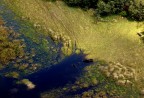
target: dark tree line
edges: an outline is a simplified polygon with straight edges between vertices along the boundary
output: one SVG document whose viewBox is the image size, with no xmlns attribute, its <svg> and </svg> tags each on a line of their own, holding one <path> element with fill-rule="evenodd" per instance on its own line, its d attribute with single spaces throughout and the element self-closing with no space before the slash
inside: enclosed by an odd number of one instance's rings
<svg viewBox="0 0 144 98">
<path fill-rule="evenodd" d="M 96 15 L 105 16 L 113 14 L 118 14 L 129 18 L 132 19 L 140 21 L 144 20 L 144 5 L 141 0 L 139 3 L 137 0 L 64 0 L 69 6 L 78 7 L 80 7 L 86 9 L 92 8 L 96 10 L 95 11 Z"/>
</svg>

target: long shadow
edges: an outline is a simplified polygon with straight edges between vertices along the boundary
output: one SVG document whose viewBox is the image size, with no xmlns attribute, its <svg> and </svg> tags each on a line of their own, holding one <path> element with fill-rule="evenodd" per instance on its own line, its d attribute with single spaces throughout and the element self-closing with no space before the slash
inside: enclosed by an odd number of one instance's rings
<svg viewBox="0 0 144 98">
<path fill-rule="evenodd" d="M 66 57 L 63 61 L 58 64 L 54 65 L 51 66 L 53 67 L 43 69 L 30 75 L 23 77 L 28 79 L 36 85 L 36 88 L 32 90 L 27 90 L 27 87 L 23 85 L 17 85 L 13 82 L 17 81 L 17 80 L 9 78 L 2 78 L 0 81 L 0 98 L 40 98 L 40 93 L 48 90 L 60 87 L 62 87 L 67 84 L 70 83 L 74 83 L 76 79 L 76 77 L 78 77 L 82 71 L 82 69 L 86 66 L 90 64 L 88 63 L 83 63 L 82 61 L 85 57 L 86 55 L 82 54 L 84 53 L 82 52 L 79 54 L 75 54 L 75 53 L 70 56 Z M 19 31 L 21 27 L 17 21 L 13 19 L 15 15 L 15 14 L 12 13 L 11 10 L 7 10 L 6 8 L 6 6 L 1 6 L 0 4 L 0 10 L 6 10 L 5 12 L 2 16 L 6 22 L 6 26 L 9 27 L 13 26 L 14 31 L 19 32 Z M 44 56 L 43 58 L 45 58 Z"/>
<path fill-rule="evenodd" d="M 30 75 L 23 77 L 28 79 L 36 85 L 36 87 L 32 90 L 27 90 L 26 87 L 22 86 L 18 86 L 16 87 L 20 90 L 14 95 L 10 95 L 15 97 L 12 98 L 40 98 L 40 95 L 42 92 L 57 88 L 62 87 L 69 83 L 74 83 L 76 79 L 76 77 L 78 77 L 82 71 L 82 70 L 84 67 L 89 65 L 91 63 L 85 63 L 81 61 L 87 56 L 82 53 L 79 54 L 73 54 L 70 56 L 65 58 L 61 63 L 54 65 L 53 64 L 51 68 L 46 68 L 39 71 Z"/>
</svg>

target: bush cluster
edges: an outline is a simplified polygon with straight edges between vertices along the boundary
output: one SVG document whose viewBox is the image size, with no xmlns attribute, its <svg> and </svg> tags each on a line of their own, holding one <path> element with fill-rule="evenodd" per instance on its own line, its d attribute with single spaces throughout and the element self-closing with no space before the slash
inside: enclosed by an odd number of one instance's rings
<svg viewBox="0 0 144 98">
<path fill-rule="evenodd" d="M 17 33 L 16 33 L 12 31 L 13 32 L 6 30 L 8 29 L 4 29 L 4 27 L 0 27 L 0 64 L 5 65 L 7 65 L 10 61 L 14 60 L 19 57 L 22 57 L 24 53 L 24 50 L 22 45 L 23 45 L 21 40 L 16 39 L 14 38 L 18 36 Z"/>
<path fill-rule="evenodd" d="M 113 14 L 119 14 L 123 16 L 127 17 L 131 19 L 137 20 L 139 21 L 144 20 L 144 3 L 143 5 L 142 1 L 134 0 L 64 0 L 69 6 L 80 7 L 86 9 L 92 8 L 95 9 L 95 13 L 96 15 L 105 16 Z"/>
</svg>

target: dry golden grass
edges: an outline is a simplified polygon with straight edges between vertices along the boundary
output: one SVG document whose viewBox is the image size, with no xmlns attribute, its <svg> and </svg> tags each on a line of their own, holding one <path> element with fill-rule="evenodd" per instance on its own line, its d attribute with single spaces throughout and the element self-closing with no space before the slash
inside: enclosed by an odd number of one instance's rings
<svg viewBox="0 0 144 98">
<path fill-rule="evenodd" d="M 91 17 L 89 12 L 85 12 L 80 9 L 72 8 L 67 7 L 63 2 L 59 1 L 58 1 L 54 3 L 49 2 L 45 2 L 41 0 L 17 0 L 13 1 L 9 0 L 5 0 L 6 3 L 17 13 L 18 13 L 24 17 L 28 18 L 32 22 L 35 24 L 40 24 L 42 29 L 44 29 L 46 33 L 47 32 L 49 28 L 57 32 L 60 32 L 70 36 L 72 40 L 77 42 L 77 46 L 85 51 L 85 53 L 89 54 L 88 57 L 91 58 L 97 59 L 102 59 L 108 62 L 110 61 L 123 63 L 123 65 L 130 66 L 136 69 L 137 72 L 140 80 L 143 76 L 144 72 L 144 66 L 143 68 L 144 62 L 144 54 L 143 49 L 144 51 L 144 46 L 140 40 L 139 36 L 136 33 L 143 30 L 143 23 L 139 28 L 138 25 L 141 24 L 133 21 L 128 21 L 127 19 L 117 16 L 113 16 L 109 17 L 109 21 L 114 19 L 118 21 L 116 22 L 97 22 L 97 24 L 93 18 L 94 17 Z"/>
</svg>

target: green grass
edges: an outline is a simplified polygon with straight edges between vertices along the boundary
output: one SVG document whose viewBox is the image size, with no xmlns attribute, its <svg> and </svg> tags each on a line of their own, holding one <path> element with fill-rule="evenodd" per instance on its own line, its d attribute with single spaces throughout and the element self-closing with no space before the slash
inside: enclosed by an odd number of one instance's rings
<svg viewBox="0 0 144 98">
<path fill-rule="evenodd" d="M 60 1 L 56 1 L 55 3 L 49 2 L 45 2 L 41 0 L 18 0 L 12 1 L 8 0 L 4 0 L 9 6 L 12 9 L 18 14 L 31 20 L 29 20 L 29 21 L 35 24 L 40 24 L 45 33 L 45 35 L 48 35 L 48 29 L 50 28 L 56 32 L 59 32 L 66 35 L 70 36 L 73 42 L 77 41 L 77 47 L 81 48 L 87 54 L 89 54 L 88 57 L 89 58 L 105 60 L 107 62 L 119 62 L 126 66 L 129 66 L 135 68 L 137 73 L 138 78 L 137 83 L 138 81 L 138 85 L 137 85 L 140 89 L 144 86 L 142 82 L 140 82 L 143 76 L 144 72 L 144 66 L 143 68 L 144 63 L 143 59 L 144 55 L 143 48 L 144 50 L 143 44 L 140 40 L 139 36 L 136 33 L 143 30 L 144 25 L 139 26 L 140 23 L 133 21 L 129 21 L 125 18 L 118 16 L 112 16 L 106 17 L 102 23 L 102 21 L 100 22 L 94 19 L 95 18 L 90 15 L 92 15 L 92 11 L 84 11 L 78 8 L 73 8 L 67 7 L 64 3 Z M 105 22 L 104 23 L 105 19 L 110 21 Z"/>
</svg>

